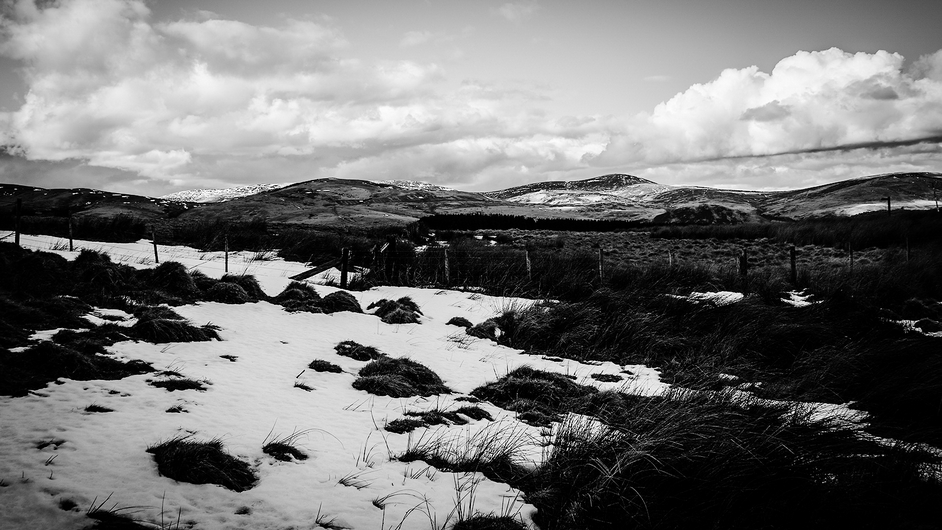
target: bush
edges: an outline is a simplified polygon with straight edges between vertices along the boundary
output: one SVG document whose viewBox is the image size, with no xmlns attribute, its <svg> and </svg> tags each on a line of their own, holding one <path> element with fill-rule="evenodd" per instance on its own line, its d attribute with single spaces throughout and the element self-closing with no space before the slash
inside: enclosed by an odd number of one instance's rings
<svg viewBox="0 0 942 530">
<path fill-rule="evenodd" d="M 347 311 L 357 313 L 363 312 L 356 298 L 347 292 L 343 291 L 336 291 L 325 296 L 320 302 L 320 306 L 324 313 L 331 313 L 343 311 Z"/>
<path fill-rule="evenodd" d="M 443 383 L 439 376 L 425 366 L 406 358 L 380 358 L 369 363 L 360 370 L 359 377 L 353 382 L 353 387 L 377 395 L 383 395 L 394 397 L 428 396 L 452 392 Z"/>
<path fill-rule="evenodd" d="M 258 479 L 250 465 L 232 456 L 225 450 L 221 440 L 215 439 L 205 442 L 192 441 L 190 436 L 179 436 L 148 447 L 147 452 L 153 454 L 158 467 L 159 474 L 178 481 L 196 484 L 216 484 L 236 492 L 244 491 L 254 487 Z"/>
</svg>

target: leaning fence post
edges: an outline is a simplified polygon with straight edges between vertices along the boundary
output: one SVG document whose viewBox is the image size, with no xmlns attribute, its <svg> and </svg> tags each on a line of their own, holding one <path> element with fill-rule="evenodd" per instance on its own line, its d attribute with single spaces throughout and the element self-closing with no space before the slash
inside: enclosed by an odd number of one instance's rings
<svg viewBox="0 0 942 530">
<path fill-rule="evenodd" d="M 69 244 L 69 248 L 70 252 L 74 251 L 73 228 L 73 217 L 70 211 L 68 218 L 68 228 Z"/>
<path fill-rule="evenodd" d="M 226 234 L 224 237 L 224 272 L 228 274 L 229 270 L 228 264 L 229 262 L 229 256 L 228 237 Z"/>
<path fill-rule="evenodd" d="M 528 277 L 528 281 L 532 281 L 532 274 L 531 263 L 530 259 L 529 250 L 525 250 L 525 260 L 527 273 Z"/>
<path fill-rule="evenodd" d="M 20 244 L 21 218 L 22 202 L 22 198 L 17 198 L 15 208 L 15 243 L 18 247 Z"/>
<path fill-rule="evenodd" d="M 791 283 L 794 285 L 797 284 L 797 251 L 795 246 L 793 245 L 790 249 Z"/>
<path fill-rule="evenodd" d="M 347 248 L 343 248 L 341 258 L 341 277 L 340 282 L 341 288 L 346 289 L 347 287 L 348 273 L 349 251 Z"/>
<path fill-rule="evenodd" d="M 153 248 L 154 253 L 155 263 L 159 263 L 158 251 L 157 246 L 155 232 L 153 226 L 151 231 Z"/>
<path fill-rule="evenodd" d="M 450 266 L 449 261 L 448 248 L 444 248 L 444 266 L 445 282 L 446 286 L 450 285 Z"/>
</svg>

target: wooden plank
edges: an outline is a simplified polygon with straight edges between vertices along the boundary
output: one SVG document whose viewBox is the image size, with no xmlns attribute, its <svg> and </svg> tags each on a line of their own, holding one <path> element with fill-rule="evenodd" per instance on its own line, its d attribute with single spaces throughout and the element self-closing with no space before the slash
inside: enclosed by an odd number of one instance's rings
<svg viewBox="0 0 942 530">
<path fill-rule="evenodd" d="M 293 276 L 289 277 L 289 279 L 294 280 L 303 280 L 309 278 L 327 270 L 333 267 L 337 267 L 340 263 L 340 259 L 337 259 L 322 265 L 313 268 Z"/>
</svg>

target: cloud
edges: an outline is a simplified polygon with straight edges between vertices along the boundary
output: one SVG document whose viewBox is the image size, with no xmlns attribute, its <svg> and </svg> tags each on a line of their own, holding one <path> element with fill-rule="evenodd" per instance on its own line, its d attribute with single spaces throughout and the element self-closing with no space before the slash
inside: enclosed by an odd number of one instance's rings
<svg viewBox="0 0 942 530">
<path fill-rule="evenodd" d="M 903 56 L 885 51 L 852 54 L 834 48 L 823 51 L 797 53 L 780 61 L 769 74 L 754 67 L 724 70 L 714 81 L 695 85 L 658 106 L 651 112 L 627 119 L 625 130 L 614 132 L 611 142 L 597 163 L 626 164 L 636 167 L 702 160 L 773 155 L 780 153 L 834 150 L 866 144 L 877 145 L 933 138 L 942 135 L 942 81 L 934 78 L 942 52 L 920 59 L 910 73 L 903 69 Z"/>
<path fill-rule="evenodd" d="M 31 1 L 13 2 L 0 19 L 0 53 L 19 61 L 29 90 L 18 110 L 0 114 L 0 142 L 19 145 L 30 159 L 82 165 L 75 179 L 90 179 L 91 168 L 104 168 L 101 179 L 142 189 L 294 180 L 327 177 L 419 179 L 471 189 L 494 189 L 543 178 L 584 178 L 612 171 L 654 172 L 659 178 L 677 180 L 658 168 L 674 168 L 678 174 L 702 183 L 694 168 L 700 164 L 711 178 L 755 188 L 755 178 L 784 183 L 788 172 L 773 167 L 817 161 L 840 159 L 835 167 L 857 167 L 843 153 L 883 153 L 884 158 L 938 160 L 942 145 L 922 140 L 942 137 L 942 51 L 919 58 L 907 67 L 902 57 L 888 52 L 850 54 L 837 49 L 798 53 L 779 62 L 769 74 L 755 67 L 725 70 L 710 82 L 694 85 L 647 113 L 634 116 L 555 116 L 544 109 L 553 92 L 542 86 L 518 82 L 486 83 L 469 79 L 455 88 L 440 65 L 398 60 L 368 62 L 348 56 L 350 47 L 343 32 L 328 19 L 286 20 L 274 26 L 252 25 L 203 13 L 181 20 L 156 22 L 141 0 L 63 0 L 39 8 Z M 534 3 L 506 11 L 519 21 L 539 7 Z M 803 168 L 796 179 L 813 173 Z M 427 37 L 417 31 L 413 43 Z M 431 41 L 448 36 L 430 33 Z M 70 174 L 59 170 L 57 180 Z"/>
<path fill-rule="evenodd" d="M 519 22 L 528 19 L 534 15 L 541 7 L 536 0 L 531 1 L 517 2 L 512 2 L 506 3 L 497 8 L 492 9 L 492 14 L 502 17 L 511 22 Z"/>
<path fill-rule="evenodd" d="M 410 31 L 405 34 L 400 42 L 400 46 L 405 47 L 411 47 L 423 44 L 429 41 L 432 37 L 432 33 L 428 31 Z"/>
</svg>

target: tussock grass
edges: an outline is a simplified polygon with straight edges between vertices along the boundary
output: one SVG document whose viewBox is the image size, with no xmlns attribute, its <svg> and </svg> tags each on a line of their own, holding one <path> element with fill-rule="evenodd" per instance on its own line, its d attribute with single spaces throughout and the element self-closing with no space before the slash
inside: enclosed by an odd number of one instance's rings
<svg viewBox="0 0 942 530">
<path fill-rule="evenodd" d="M 557 373 L 543 371 L 524 366 L 508 373 L 496 381 L 474 389 L 470 394 L 477 398 L 489 401 L 495 405 L 518 413 L 519 420 L 532 425 L 543 426 L 559 420 L 562 414 L 573 410 L 582 399 L 597 392 L 594 387 L 577 384 L 568 377 Z"/>
<path fill-rule="evenodd" d="M 376 302 L 370 303 L 366 310 L 375 309 L 374 314 L 380 317 L 383 322 L 391 324 L 419 323 L 419 317 L 422 313 L 417 304 L 410 297 L 403 297 L 397 300 L 382 299 Z"/>
<path fill-rule="evenodd" d="M 422 461 L 442 471 L 455 472 L 480 472 L 490 479 L 499 482 L 503 482 L 519 488 L 531 479 L 532 471 L 522 464 L 523 458 L 522 452 L 525 446 L 530 440 L 526 433 L 511 423 L 494 423 L 467 436 L 462 433 L 445 436 L 440 433 L 425 431 L 421 436 L 409 438 L 406 451 L 394 458 L 404 462 Z"/>
<path fill-rule="evenodd" d="M 168 378 L 170 379 L 148 381 L 148 384 L 157 388 L 162 388 L 170 392 L 189 390 L 203 391 L 207 390 L 207 385 L 212 384 L 207 380 L 198 380 L 182 377 Z"/>
<path fill-rule="evenodd" d="M 345 311 L 357 313 L 362 313 L 363 311 L 355 297 L 344 291 L 336 291 L 323 297 L 319 304 L 324 313 L 331 313 Z"/>
<path fill-rule="evenodd" d="M 220 278 L 219 282 L 224 283 L 231 283 L 240 286 L 248 296 L 251 302 L 255 302 L 268 299 L 268 297 L 261 288 L 256 278 L 252 275 L 242 275 L 226 274 Z"/>
<path fill-rule="evenodd" d="M 386 355 L 374 347 L 362 345 L 354 341 L 347 340 L 339 343 L 335 346 L 335 352 L 339 355 L 351 358 L 360 361 L 369 361 L 386 357 Z"/>
<path fill-rule="evenodd" d="M 294 460 L 301 461 L 308 459 L 308 455 L 296 446 L 299 438 L 307 435 L 311 430 L 294 431 L 290 435 L 284 436 L 273 434 L 274 427 L 262 442 L 262 449 L 264 453 L 280 461 L 284 461 L 289 462 Z"/>
<path fill-rule="evenodd" d="M 147 452 L 153 454 L 160 475 L 182 482 L 197 484 L 216 484 L 236 492 L 248 490 L 256 485 L 258 478 L 250 465 L 228 453 L 219 438 L 201 442 L 193 440 L 190 436 L 178 436 L 148 447 Z"/>
<path fill-rule="evenodd" d="M 477 406 L 464 406 L 452 411 L 437 409 L 426 411 L 408 411 L 404 413 L 405 417 L 391 421 L 384 427 L 387 431 L 399 434 L 413 431 L 417 428 L 438 425 L 464 425 L 469 423 L 463 416 L 476 420 L 486 419 L 493 422 L 493 417 L 485 410 Z"/>
<path fill-rule="evenodd" d="M 105 413 L 112 412 L 115 410 L 98 404 L 93 403 L 86 406 L 83 410 L 89 413 Z"/>
<path fill-rule="evenodd" d="M 340 373 L 344 370 L 339 366 L 328 361 L 319 359 L 316 359 L 310 363 L 308 367 L 318 372 Z"/>
<path fill-rule="evenodd" d="M 878 528 L 919 525 L 936 519 L 942 510 L 930 499 L 942 492 L 938 477 L 921 469 L 939 469 L 939 457 L 904 444 L 887 446 L 859 439 L 854 432 L 830 420 L 814 420 L 808 410 L 765 405 L 756 400 L 734 400 L 728 395 L 687 391 L 655 398 L 621 395 L 594 412 L 609 420 L 605 423 L 573 417 L 555 432 L 549 454 L 526 489 L 527 499 L 540 510 L 535 520 L 544 529 L 640 527 L 645 528 L 832 528 L 837 527 Z"/>
<path fill-rule="evenodd" d="M 132 361 L 125 363 L 108 357 L 97 355 L 87 355 L 51 342 L 42 342 L 21 352 L 0 352 L 0 395 L 19 396 L 27 395 L 28 391 L 45 387 L 49 383 L 60 378 L 79 380 L 103 379 L 108 380 L 120 379 L 132 375 L 152 372 L 153 368 L 148 364 L 141 361 Z"/>
<path fill-rule="evenodd" d="M 446 324 L 465 328 L 469 328 L 473 326 L 472 322 L 467 319 L 463 317 L 452 317 Z"/>
<path fill-rule="evenodd" d="M 284 307 L 287 310 L 293 312 L 302 312 L 322 313 L 323 311 L 320 306 L 321 298 L 314 288 L 306 283 L 293 281 L 279 294 L 273 298 L 273 302 Z"/>
<path fill-rule="evenodd" d="M 128 329 L 136 338 L 155 343 L 182 342 L 220 340 L 216 327 L 209 324 L 199 327 L 194 326 L 171 310 L 159 307 L 149 308 L 137 313 L 138 321 Z"/>
<path fill-rule="evenodd" d="M 477 514 L 457 522 L 452 526 L 452 530 L 525 530 L 529 527 L 515 517 L 489 514 L 490 515 Z"/>
<path fill-rule="evenodd" d="M 244 289 L 241 285 L 233 282 L 226 282 L 220 281 L 205 291 L 204 298 L 209 301 L 230 304 L 242 304 L 254 301 Z"/>
<path fill-rule="evenodd" d="M 427 396 L 452 392 L 444 384 L 439 376 L 423 365 L 419 363 L 406 358 L 379 358 L 365 365 L 359 372 L 359 376 L 353 383 L 353 387 L 376 395 L 395 397 Z"/>
</svg>

